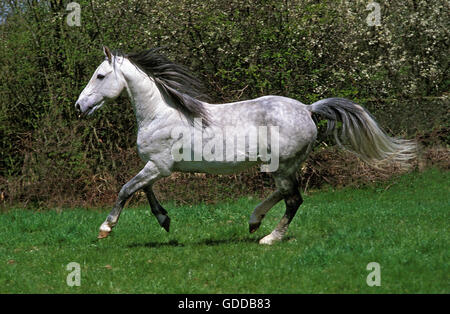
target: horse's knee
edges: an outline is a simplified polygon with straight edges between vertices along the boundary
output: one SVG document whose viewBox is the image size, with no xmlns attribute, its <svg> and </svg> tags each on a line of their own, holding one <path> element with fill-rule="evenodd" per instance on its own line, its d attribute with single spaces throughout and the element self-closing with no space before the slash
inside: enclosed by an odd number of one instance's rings
<svg viewBox="0 0 450 314">
<path fill-rule="evenodd" d="M 121 202 L 125 201 L 131 196 L 127 186 L 128 185 L 124 185 L 121 189 L 118 194 L 118 201 Z"/>
</svg>

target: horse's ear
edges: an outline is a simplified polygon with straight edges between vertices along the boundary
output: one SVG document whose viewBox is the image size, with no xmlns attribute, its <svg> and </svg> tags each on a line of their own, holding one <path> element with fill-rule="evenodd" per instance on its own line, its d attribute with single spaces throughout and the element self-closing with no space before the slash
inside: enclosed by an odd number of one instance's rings
<svg viewBox="0 0 450 314">
<path fill-rule="evenodd" d="M 105 55 L 109 62 L 113 61 L 112 60 L 112 55 L 108 47 L 104 46 L 103 47 L 103 51 Z"/>
</svg>

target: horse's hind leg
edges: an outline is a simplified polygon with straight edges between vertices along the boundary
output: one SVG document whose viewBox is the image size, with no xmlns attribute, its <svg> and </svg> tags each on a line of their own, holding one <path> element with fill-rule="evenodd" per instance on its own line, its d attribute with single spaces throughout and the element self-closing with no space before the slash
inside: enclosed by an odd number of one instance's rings
<svg viewBox="0 0 450 314">
<path fill-rule="evenodd" d="M 250 233 L 252 233 L 256 231 L 259 227 L 263 218 L 264 218 L 267 212 L 276 204 L 281 200 L 283 199 L 283 197 L 280 191 L 276 189 L 276 191 L 272 193 L 269 197 L 259 204 L 257 205 L 252 214 L 249 221 L 249 229 Z"/>
<path fill-rule="evenodd" d="M 159 224 L 168 232 L 169 232 L 170 223 L 170 219 L 168 215 L 167 216 L 167 211 L 161 206 L 153 192 L 152 187 L 153 186 L 147 186 L 143 188 L 143 189 L 146 194 L 148 200 L 150 204 L 151 210 L 153 214 L 157 219 Z"/>
<path fill-rule="evenodd" d="M 271 233 L 260 240 L 259 244 L 272 244 L 277 241 L 280 241 L 284 236 L 287 230 L 289 225 L 303 201 L 298 188 L 298 182 L 294 174 L 289 176 L 284 177 L 280 176 L 275 176 L 275 182 L 283 197 L 285 201 L 286 206 L 286 210 L 285 214 L 275 229 Z"/>
</svg>

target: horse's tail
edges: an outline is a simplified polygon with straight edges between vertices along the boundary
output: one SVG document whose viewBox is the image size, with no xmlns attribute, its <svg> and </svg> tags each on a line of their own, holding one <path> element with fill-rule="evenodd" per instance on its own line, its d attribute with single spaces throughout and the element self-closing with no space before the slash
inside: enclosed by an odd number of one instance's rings
<svg viewBox="0 0 450 314">
<path fill-rule="evenodd" d="M 367 162 L 375 165 L 381 161 L 391 160 L 397 162 L 403 167 L 410 167 L 408 161 L 416 157 L 417 145 L 415 141 L 390 137 L 381 129 L 375 119 L 369 112 L 359 105 L 349 100 L 342 98 L 328 98 L 316 102 L 306 107 L 313 113 L 328 119 L 327 130 L 328 134 L 332 132 L 339 146 L 356 154 Z M 342 133 L 338 135 L 336 124 L 337 121 L 342 122 Z M 318 118 L 314 116 L 316 123 Z"/>
</svg>

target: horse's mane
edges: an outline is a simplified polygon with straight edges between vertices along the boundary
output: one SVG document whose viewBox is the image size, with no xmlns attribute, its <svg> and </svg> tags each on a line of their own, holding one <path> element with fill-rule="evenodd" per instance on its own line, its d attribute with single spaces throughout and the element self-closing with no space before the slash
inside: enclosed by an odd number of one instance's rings
<svg viewBox="0 0 450 314">
<path fill-rule="evenodd" d="M 172 99 L 176 109 L 183 113 L 192 124 L 194 118 L 202 118 L 204 126 L 209 124 L 209 116 L 204 104 L 198 99 L 204 99 L 208 97 L 202 92 L 203 88 L 203 84 L 195 77 L 191 74 L 189 70 L 182 66 L 174 63 L 158 52 L 162 48 L 153 48 L 142 52 L 125 54 L 122 56 L 127 58 L 136 66 L 153 78 L 158 87 L 168 96 Z"/>
</svg>

